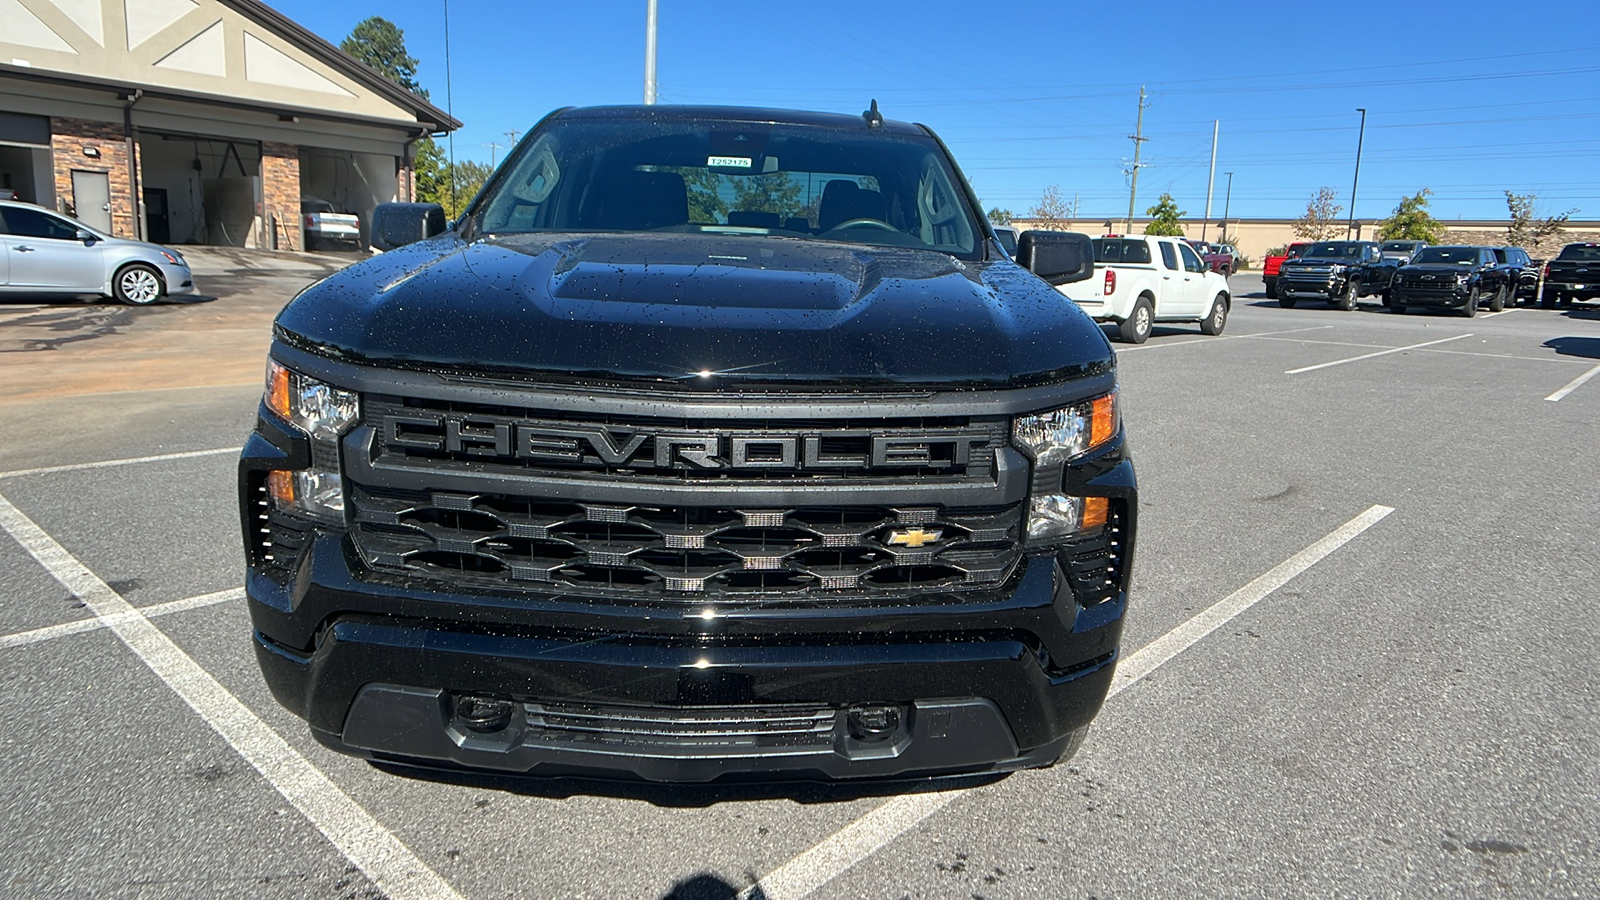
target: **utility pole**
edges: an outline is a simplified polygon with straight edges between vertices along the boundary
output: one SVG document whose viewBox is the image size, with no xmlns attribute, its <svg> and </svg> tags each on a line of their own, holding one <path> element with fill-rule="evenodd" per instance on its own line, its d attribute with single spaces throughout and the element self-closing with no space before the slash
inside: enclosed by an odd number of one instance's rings
<svg viewBox="0 0 1600 900">
<path fill-rule="evenodd" d="M 656 103 L 657 90 L 656 63 L 657 19 L 657 0 L 647 0 L 644 100 L 644 104 L 651 105 Z"/>
<path fill-rule="evenodd" d="M 502 133 L 508 137 L 510 147 L 516 147 L 517 139 L 522 132 L 516 129 L 512 129 Z"/>
<path fill-rule="evenodd" d="M 1364 125 L 1367 111 L 1364 107 L 1356 109 L 1361 115 L 1361 123 L 1358 138 L 1358 150 L 1355 163 L 1355 169 L 1350 206 L 1350 213 L 1347 225 L 1347 239 L 1350 239 L 1352 234 L 1355 230 L 1355 207 L 1356 193 L 1359 182 L 1359 171 L 1362 149 L 1364 142 Z"/>
<path fill-rule="evenodd" d="M 491 170 L 496 166 L 496 154 L 497 150 L 502 148 L 502 146 L 496 142 L 489 142 L 482 145 L 487 148 L 491 149 Z"/>
<path fill-rule="evenodd" d="M 1226 229 L 1231 202 L 1231 185 L 1233 174 L 1235 174 L 1231 172 L 1224 173 L 1228 179 L 1225 200 L 1225 207 L 1222 228 L 1223 237 L 1226 238 L 1227 234 Z"/>
<path fill-rule="evenodd" d="M 1219 125 L 1219 120 L 1214 120 L 1213 136 L 1205 211 L 1202 226 L 1201 240 L 1205 242 L 1208 224 L 1211 216 Z"/>
<path fill-rule="evenodd" d="M 1138 172 L 1140 168 L 1140 155 L 1142 144 L 1148 139 L 1142 136 L 1142 114 L 1145 107 L 1146 93 L 1144 86 L 1141 87 L 1135 134 L 1130 136 L 1135 145 L 1135 154 L 1132 166 L 1130 189 L 1130 202 L 1124 232 L 1132 232 L 1132 219 L 1135 211 L 1136 201 Z"/>
</svg>

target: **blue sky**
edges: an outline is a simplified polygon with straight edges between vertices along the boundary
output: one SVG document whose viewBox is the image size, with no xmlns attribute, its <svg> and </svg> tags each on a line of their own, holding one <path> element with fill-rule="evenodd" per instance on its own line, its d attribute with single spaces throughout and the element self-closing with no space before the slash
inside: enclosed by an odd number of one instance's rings
<svg viewBox="0 0 1600 900">
<path fill-rule="evenodd" d="M 944 137 L 983 201 L 1024 214 L 1052 184 L 1086 216 L 1121 217 L 1128 208 L 1127 178 L 1139 87 L 1149 89 L 1138 210 L 1167 190 L 1195 218 L 1204 210 L 1213 118 L 1221 121 L 1213 218 L 1221 217 L 1229 170 L 1232 216 L 1298 216 L 1317 187 L 1332 186 L 1348 209 L 1361 108 L 1369 109 L 1355 213 L 1380 218 L 1404 195 L 1429 187 L 1440 219 L 1505 217 L 1504 189 L 1539 195 L 1541 212 L 1600 216 L 1600 1 L 1459 2 L 1219 3 L 945 2 L 660 0 L 658 88 L 661 102 L 778 106 L 858 113 L 875 97 L 887 117 L 926 123 Z M 579 3 L 453 1 L 449 20 L 454 115 L 466 123 L 453 142 L 457 158 L 491 159 L 491 148 L 559 106 L 641 102 L 646 0 L 589 0 Z M 381 14 L 401 26 L 433 100 L 446 105 L 443 0 L 390 0 L 384 3 L 269 0 L 276 8 L 336 44 L 366 15 Z"/>
</svg>

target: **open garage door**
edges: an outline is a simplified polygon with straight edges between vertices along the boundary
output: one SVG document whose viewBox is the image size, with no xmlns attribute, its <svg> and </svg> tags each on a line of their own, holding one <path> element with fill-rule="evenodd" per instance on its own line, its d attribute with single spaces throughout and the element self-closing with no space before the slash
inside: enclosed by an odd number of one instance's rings
<svg viewBox="0 0 1600 900">
<path fill-rule="evenodd" d="M 169 243 L 251 247 L 262 247 L 261 194 L 261 146 L 256 142 L 213 137 L 143 132 L 140 137 L 141 188 L 145 204 L 146 234 L 167 234 Z"/>
<path fill-rule="evenodd" d="M 48 117 L 0 112 L 0 199 L 15 199 L 53 208 L 55 203 L 50 125 Z"/>
<path fill-rule="evenodd" d="M 377 204 L 398 200 L 397 157 L 375 154 L 330 150 L 318 148 L 302 148 L 300 155 L 301 194 L 303 199 L 326 201 L 335 212 L 355 214 L 359 219 L 362 248 L 370 246 L 370 229 L 373 211 Z"/>
</svg>

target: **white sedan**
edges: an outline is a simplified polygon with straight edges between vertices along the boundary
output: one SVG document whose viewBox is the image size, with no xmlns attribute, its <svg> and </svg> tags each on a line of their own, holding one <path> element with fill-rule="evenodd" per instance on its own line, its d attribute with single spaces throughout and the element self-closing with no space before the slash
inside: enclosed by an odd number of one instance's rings
<svg viewBox="0 0 1600 900">
<path fill-rule="evenodd" d="M 32 204 L 18 201 L 0 201 L 0 294 L 97 294 L 135 305 L 148 305 L 165 296 L 195 293 L 192 273 L 180 252 L 153 244 L 108 236 L 77 221 Z"/>
</svg>

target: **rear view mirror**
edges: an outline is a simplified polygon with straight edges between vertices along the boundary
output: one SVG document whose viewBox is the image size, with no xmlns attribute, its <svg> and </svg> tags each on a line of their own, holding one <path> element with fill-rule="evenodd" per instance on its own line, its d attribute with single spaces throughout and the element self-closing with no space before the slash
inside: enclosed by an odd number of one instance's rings
<svg viewBox="0 0 1600 900">
<path fill-rule="evenodd" d="M 79 228 L 75 234 L 76 239 L 82 242 L 86 247 L 93 246 L 98 240 L 97 236 L 85 229 Z"/>
<path fill-rule="evenodd" d="M 441 205 L 434 203 L 419 203 L 397 202 L 378 204 L 374 210 L 371 243 L 377 250 L 388 251 L 444 233 L 447 229 L 444 212 Z"/>
<path fill-rule="evenodd" d="M 1083 281 L 1092 277 L 1094 270 L 1094 248 L 1089 236 L 1079 233 L 1029 230 L 1019 236 L 1016 261 L 1052 286 L 1056 286 Z"/>
</svg>

